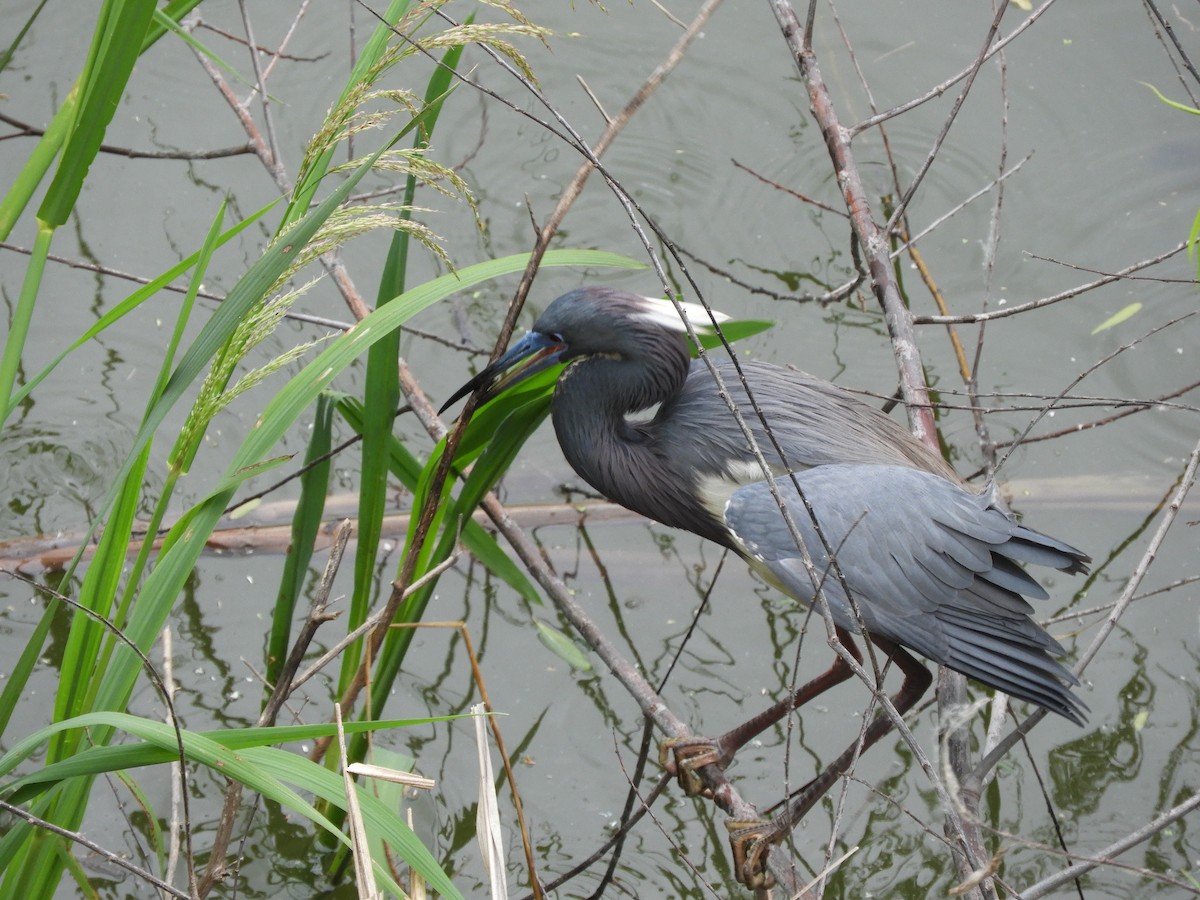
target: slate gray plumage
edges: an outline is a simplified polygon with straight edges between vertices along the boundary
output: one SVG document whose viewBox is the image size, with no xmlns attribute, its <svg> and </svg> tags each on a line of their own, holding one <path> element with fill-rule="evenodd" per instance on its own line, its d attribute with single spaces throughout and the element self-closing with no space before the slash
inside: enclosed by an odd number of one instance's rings
<svg viewBox="0 0 1200 900">
<path fill-rule="evenodd" d="M 1080 550 L 1018 524 L 990 487 L 979 494 L 962 483 L 948 465 L 891 418 L 842 388 L 794 369 L 751 360 L 740 363 L 748 383 L 775 436 L 772 441 L 753 412 L 731 362 L 719 363 L 725 382 L 768 461 L 811 555 L 823 569 L 830 561 L 787 474 L 793 471 L 835 553 L 842 578 L 824 577 L 824 588 L 838 627 L 859 632 L 845 589 L 855 597 L 866 629 L 991 686 L 1082 723 L 1085 706 L 1067 688 L 1078 681 L 1055 658 L 1063 649 L 1031 619 L 1033 611 L 1023 597 L 1046 599 L 1046 592 L 1019 565 L 1026 562 L 1072 573 L 1084 571 L 1087 558 Z M 706 367 L 688 356 L 681 320 L 671 304 L 608 288 L 577 288 L 554 301 L 520 342 L 455 396 L 484 385 L 492 394 L 549 365 L 567 361 L 554 393 L 552 419 L 561 448 L 574 470 L 600 493 L 663 524 L 688 530 L 732 549 L 798 601 L 811 602 L 815 592 L 797 549 L 753 454 Z M 632 418 L 659 404 L 650 418 Z M 703 326 L 698 309 L 688 317 Z"/>
<path fill-rule="evenodd" d="M 766 477 L 705 365 L 689 360 L 682 321 L 672 303 L 592 286 L 567 293 L 547 307 L 528 334 L 447 401 L 481 388 L 483 401 L 547 366 L 567 363 L 555 386 L 551 417 L 564 455 L 577 473 L 604 496 L 664 524 L 693 532 L 734 550 L 769 581 L 801 603 L 811 603 L 817 591 L 771 488 L 773 480 L 811 558 L 843 647 L 861 663 L 863 658 L 851 635 L 863 631 L 900 669 L 904 682 L 891 701 L 901 715 L 916 703 L 932 683 L 929 671 L 905 648 L 1082 725 L 1086 707 L 1069 689 L 1079 682 L 1059 661 L 1062 647 L 1033 621 L 1027 597 L 1042 600 L 1048 595 L 1021 565 L 1044 566 L 1070 573 L 1086 572 L 1087 556 L 1076 548 L 1017 523 L 990 485 L 979 493 L 963 483 L 948 464 L 892 419 L 842 388 L 793 369 L 745 359 L 740 366 L 772 433 L 758 420 L 730 360 L 719 364 L 723 381 L 772 471 Z M 737 876 L 750 887 L 769 887 L 766 856 L 859 756 L 892 728 L 892 718 L 879 712 L 862 735 L 768 820 L 728 823 Z M 748 740 L 853 673 L 840 656 L 829 669 L 758 715 L 717 738 L 664 741 L 662 757 L 691 794 L 703 788 L 694 771 L 707 765 L 725 766 Z M 698 327 L 708 322 L 707 313 L 693 306 L 687 316 Z M 826 550 L 796 487 L 810 506 L 833 556 Z"/>
</svg>

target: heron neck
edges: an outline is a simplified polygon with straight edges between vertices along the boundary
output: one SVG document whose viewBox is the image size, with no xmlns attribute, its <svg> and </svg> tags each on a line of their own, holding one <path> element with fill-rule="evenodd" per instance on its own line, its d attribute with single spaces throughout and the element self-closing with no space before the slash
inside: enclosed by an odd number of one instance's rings
<svg viewBox="0 0 1200 900">
<path fill-rule="evenodd" d="M 656 353 L 635 357 L 588 357 L 574 364 L 560 378 L 555 391 L 552 417 L 559 443 L 570 466 L 592 487 L 615 502 L 669 526 L 682 527 L 724 544 L 728 534 L 697 501 L 693 483 L 694 473 L 682 470 L 671 443 L 670 422 L 660 415 L 649 421 L 630 421 L 628 416 L 674 398 L 682 389 L 691 364 L 682 337 L 667 353 L 660 346 Z"/>
</svg>

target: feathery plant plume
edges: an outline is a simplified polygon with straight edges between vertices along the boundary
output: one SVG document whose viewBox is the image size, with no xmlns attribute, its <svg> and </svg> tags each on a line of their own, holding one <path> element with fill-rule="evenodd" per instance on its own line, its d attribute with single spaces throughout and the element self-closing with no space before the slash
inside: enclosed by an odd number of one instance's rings
<svg viewBox="0 0 1200 900">
<path fill-rule="evenodd" d="M 305 186 L 311 173 L 322 171 L 322 158 L 331 150 L 349 137 L 384 124 L 399 111 L 415 116 L 421 108 L 420 99 L 410 91 L 375 87 L 381 78 L 398 63 L 414 55 L 466 44 L 486 45 L 510 60 L 530 81 L 536 81 L 527 61 L 508 38 L 531 37 L 544 43 L 550 31 L 534 24 L 508 3 L 501 0 L 485 0 L 488 5 L 503 12 L 514 21 L 509 24 L 470 24 L 454 26 L 431 35 L 416 37 L 415 33 L 447 0 L 431 0 L 417 5 L 396 24 L 394 41 L 366 71 L 361 79 L 349 88 L 327 113 L 325 121 L 307 148 L 296 183 Z M 455 189 L 463 194 L 465 187 L 448 168 L 430 165 L 419 177 L 428 183 L 433 172 L 455 184 Z M 368 104 L 389 103 L 392 109 L 367 109 Z M 408 155 L 412 151 L 395 151 L 397 156 Z"/>
<path fill-rule="evenodd" d="M 293 262 L 284 270 L 268 292 L 273 298 L 259 306 L 239 323 L 226 343 L 216 354 L 198 397 L 185 422 L 171 462 L 182 474 L 189 468 L 199 441 L 193 439 L 203 434 L 212 418 L 234 399 L 328 338 L 307 342 L 291 349 L 266 364 L 243 375 L 231 389 L 227 387 L 239 362 L 255 347 L 270 335 L 296 300 L 322 279 L 316 277 L 300 287 L 280 293 L 284 285 L 301 270 L 321 256 L 336 250 L 355 237 L 380 229 L 404 231 L 419 241 L 452 269 L 451 260 L 439 242 L 440 238 L 425 225 L 399 215 L 399 210 L 424 211 L 394 203 L 360 207 L 343 207 L 334 211 L 309 242 L 296 254 Z M 281 232 L 272 243 L 288 240 L 289 228 Z"/>
<path fill-rule="evenodd" d="M 267 363 L 244 374 L 232 387 L 228 386 L 237 366 L 247 353 L 269 336 L 298 298 L 306 293 L 322 279 L 318 277 L 297 288 L 273 296 L 240 322 L 233 333 L 216 355 L 169 458 L 170 469 L 180 474 L 186 474 L 211 420 L 234 399 L 333 335 L 329 335 L 293 347 Z M 292 275 L 288 272 L 272 286 L 272 293 Z"/>
<path fill-rule="evenodd" d="M 420 183 L 435 190 L 449 198 L 465 200 L 475 209 L 475 201 L 465 180 L 454 170 L 429 160 L 424 148 L 399 148 L 390 150 L 381 155 L 373 166 L 375 170 L 411 175 Z M 364 160 L 360 158 L 331 168 L 334 172 L 353 169 Z"/>
<path fill-rule="evenodd" d="M 530 22 L 506 4 L 489 4 L 515 14 L 522 20 L 522 24 L 513 25 L 493 24 L 464 24 L 435 35 L 420 38 L 417 42 L 425 50 L 441 49 L 461 44 L 473 43 L 487 46 L 504 56 L 518 68 L 524 76 L 536 85 L 537 79 L 521 53 L 505 38 L 517 36 L 533 37 L 543 42 L 551 32 Z"/>
<path fill-rule="evenodd" d="M 318 366 L 305 366 L 258 406 L 256 419 L 238 445 L 208 442 L 214 419 L 231 401 L 310 351 L 311 343 L 285 350 L 263 366 L 261 342 L 276 330 L 285 311 L 314 283 L 301 269 L 370 229 L 392 229 L 401 264 L 387 266 L 378 294 L 381 307 L 403 291 L 411 235 L 426 246 L 443 269 L 450 261 L 434 231 L 409 217 L 426 214 L 412 203 L 415 189 L 421 185 L 475 208 L 463 179 L 423 155 L 453 81 L 461 53 L 440 49 L 463 41 L 487 44 L 528 72 L 509 39 L 544 36 L 500 1 L 512 25 L 445 29 L 428 44 L 444 64 L 416 94 L 401 88 L 407 70 L 388 71 L 399 61 L 424 52 L 404 34 L 442 26 L 434 14 L 442 3 L 393 0 L 388 15 L 411 9 L 395 31 L 381 24 L 372 31 L 306 155 L 271 244 L 247 267 L 192 342 L 187 341 L 194 301 L 218 248 L 268 212 L 264 209 L 231 229 L 222 229 L 226 208 L 222 203 L 201 249 L 126 300 L 74 346 L 81 346 L 191 267 L 191 282 L 132 446 L 118 467 L 96 519 L 100 537 L 78 589 L 82 610 L 103 613 L 138 647 L 149 649 L 173 614 L 207 541 L 238 488 L 283 460 L 278 444 L 346 368 L 367 353 L 367 378 L 396 366 L 391 343 L 408 317 L 459 290 L 525 268 L 527 254 L 488 260 L 426 282 L 413 302 L 377 310 L 372 327 L 328 342 Z M 9 413 L 53 232 L 69 218 L 113 111 L 120 104 L 155 3 L 107 3 L 94 35 L 103 65 L 90 65 L 56 119 L 58 129 L 87 137 L 40 144 L 24 171 L 28 189 L 3 206 L 0 231 L 19 217 L 45 172 L 47 146 L 63 159 L 41 213 L 35 249 L 0 365 L 0 390 Z M 72 766 L 89 750 L 107 751 L 122 730 L 139 734 L 124 715 L 141 674 L 141 662 L 87 616 L 75 616 L 56 656 L 57 688 L 53 704 L 54 730 L 38 736 L 47 766 Z M 0 854 L 0 896 L 54 897 L 65 871 L 80 872 L 58 840 L 46 841 L 32 822 L 6 823 Z M 0 728 L 9 744 L 8 728 L 62 619 L 57 600 L 47 610 L 0 686 Z M 95 775 L 74 772 L 35 800 L 58 828 L 80 829 L 95 795 Z M 381 816 L 380 835 L 446 897 L 462 897 L 429 852 L 397 821 Z M 203 763 L 258 791 L 265 786 L 259 770 L 241 754 L 214 762 L 210 742 L 181 751 L 183 774 Z M 166 524 L 168 510 L 179 503 L 177 487 L 203 445 L 212 454 L 218 480 L 203 475 L 194 488 L 198 498 L 174 524 Z M 284 583 L 275 609 L 270 642 L 293 646 L 292 615 L 300 590 Z M 395 205 L 369 205 L 351 198 L 371 167 L 404 199 Z M 195 398 L 168 456 L 164 478 L 151 475 L 155 444 L 190 397 Z M 374 128 L 365 142 L 388 147 L 345 174 L 343 142 Z M 563 253 L 557 264 L 586 265 L 609 257 Z M 297 808 L 316 825 L 327 828 L 329 819 L 306 802 Z M 129 540 L 158 534 L 162 541 L 142 541 L 131 564 Z M 312 792 L 339 810 L 338 796 L 323 796 L 319 781 Z M 178 735 L 168 732 L 165 747 L 176 756 Z M 403 138 L 417 143 L 417 150 L 395 150 Z M 189 836 L 189 881 L 196 884 Z M 322 500 L 322 487 L 315 478 L 310 494 Z M 422 54 L 416 70 L 427 75 L 429 64 Z M 149 507 L 149 520 L 135 524 L 135 517 Z M 306 564 L 301 562 L 295 584 L 303 583 Z M 390 879 L 387 867 L 376 861 L 377 872 Z M 374 411 L 377 424 L 392 410 Z M 107 7 L 123 9 L 118 22 Z"/>
<path fill-rule="evenodd" d="M 297 253 L 295 261 L 284 274 L 285 279 L 322 255 L 335 251 L 352 239 L 375 230 L 386 229 L 405 232 L 420 242 L 452 270 L 451 259 L 439 242 L 441 238 L 426 225 L 401 216 L 400 212 L 428 212 L 425 208 L 404 206 L 400 204 L 381 204 L 371 206 L 343 207 L 333 212 L 307 245 Z M 279 239 L 287 239 L 285 234 Z"/>
<path fill-rule="evenodd" d="M 348 205 L 334 211 L 273 284 L 266 296 L 277 295 L 241 322 L 216 356 L 172 455 L 172 466 L 181 473 L 188 469 L 210 420 L 235 398 L 310 349 L 315 343 L 307 343 L 242 376 L 232 388 L 228 386 L 241 359 L 271 333 L 292 303 L 314 283 L 281 294 L 284 285 L 302 269 L 323 255 L 336 251 L 349 240 L 379 228 L 401 231 L 418 241 L 452 271 L 454 267 L 439 238 L 427 225 L 413 220 L 410 215 L 430 209 L 398 204 Z M 411 90 L 378 87 L 378 83 L 400 61 L 417 54 L 469 43 L 485 44 L 503 55 L 532 80 L 530 67 L 508 39 L 519 35 L 544 41 L 549 31 L 534 25 L 506 2 L 490 3 L 513 19 L 511 24 L 461 25 L 418 39 L 409 35 L 428 20 L 444 0 L 419 4 L 398 23 L 394 40 L 332 107 L 307 147 L 296 183 L 296 199 L 311 187 L 310 180 L 329 173 L 352 170 L 361 165 L 362 159 L 330 166 L 332 152 L 351 137 L 385 126 L 399 114 L 418 116 L 424 104 Z M 391 149 L 374 161 L 374 170 L 409 177 L 449 198 L 466 202 L 482 230 L 476 201 L 466 182 L 450 168 L 434 162 L 419 148 Z M 295 220 L 282 227 L 272 243 L 287 241 Z"/>
</svg>

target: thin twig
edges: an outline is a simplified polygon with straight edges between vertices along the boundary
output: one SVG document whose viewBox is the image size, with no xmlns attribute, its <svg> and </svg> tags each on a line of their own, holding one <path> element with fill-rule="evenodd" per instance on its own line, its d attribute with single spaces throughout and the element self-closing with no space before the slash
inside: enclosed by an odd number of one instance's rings
<svg viewBox="0 0 1200 900">
<path fill-rule="evenodd" d="M 973 60 L 969 66 L 932 88 L 922 95 L 869 118 L 853 126 L 849 135 L 851 139 L 861 133 L 891 118 L 898 116 L 931 100 L 941 97 L 948 89 L 969 76 L 977 67 L 978 60 Z M 986 54 L 985 60 L 1000 51 L 1020 36 L 1046 13 L 1057 0 L 1046 0 L 1043 4 L 1026 16 L 1010 34 L 991 45 Z"/>
<path fill-rule="evenodd" d="M 106 144 L 100 144 L 99 152 L 134 159 L 182 160 L 192 161 L 222 159 L 242 155 L 251 154 L 256 151 L 250 143 L 230 147 L 207 150 L 138 150 L 133 148 Z M 5 140 L 17 137 L 42 137 L 45 133 L 45 129 L 30 125 L 0 112 L 0 121 L 17 129 L 19 134 L 3 136 L 0 140 Z"/>
<path fill-rule="evenodd" d="M 1179 62 L 1200 86 L 1200 73 L 1192 62 L 1185 49 L 1179 40 L 1169 22 L 1162 14 L 1154 0 L 1143 0 L 1143 3 L 1152 19 L 1167 35 L 1179 58 Z M 1189 85 L 1181 78 L 1181 82 L 1191 98 L 1194 105 L 1196 102 L 1196 96 Z"/>
<path fill-rule="evenodd" d="M 142 285 L 149 284 L 153 279 L 83 260 L 77 260 L 55 254 L 48 254 L 47 259 L 67 266 L 101 275 L 118 278 Z M 288 311 L 283 317 L 289 320 L 314 325 L 319 327 L 345 331 L 353 327 L 352 323 L 311 314 Z M 32 253 L 30 249 L 5 241 L 0 241 L 0 249 L 10 250 L 28 256 Z M 202 289 L 195 293 L 200 298 L 220 302 L 225 300 L 225 295 Z M 190 287 L 169 284 L 163 286 L 160 290 L 182 294 L 186 294 Z"/>
<path fill-rule="evenodd" d="M 959 212 L 975 201 L 991 192 L 1009 178 L 1018 172 L 1035 154 L 1031 151 L 1027 155 L 987 184 L 980 188 L 944 213 L 930 222 L 927 226 L 917 233 L 906 238 L 902 237 L 902 241 L 891 254 L 894 258 L 907 251 L 910 245 L 917 243 L 930 234 Z M 923 324 L 922 317 L 918 316 L 914 320 L 919 324 Z"/>
<path fill-rule="evenodd" d="M 1077 621 L 1087 616 L 1109 612 L 1115 608 L 1118 601 L 1113 602 L 1082 609 L 1073 609 L 1063 614 L 1039 620 L 1039 624 L 1044 627 L 1065 622 Z M 1169 584 L 1132 597 L 1130 603 L 1137 603 L 1182 587 L 1193 585 L 1200 583 L 1200 575 L 1181 577 Z"/>
<path fill-rule="evenodd" d="M 239 108 L 246 109 L 256 92 L 260 99 L 267 142 L 273 164 L 272 173 L 285 196 L 291 194 L 291 187 L 285 174 L 273 119 L 272 109 L 259 59 L 259 53 L 255 39 L 251 20 L 244 0 L 239 0 L 238 5 L 247 38 L 247 47 L 255 80 L 254 90 Z M 303 15 L 303 4 L 298 14 Z"/>
<path fill-rule="evenodd" d="M 316 675 L 327 665 L 338 657 L 349 646 L 359 640 L 374 629 L 387 626 L 390 621 L 387 615 L 387 610 L 384 606 L 354 629 L 341 638 L 302 672 L 295 676 L 291 682 L 291 693 Z M 431 581 L 437 578 L 457 562 L 459 555 L 455 552 L 411 584 L 403 599 L 420 590 Z"/>
<path fill-rule="evenodd" d="M 1162 813 L 1141 827 L 1099 851 L 1090 858 L 1081 861 L 1020 891 L 1021 900 L 1035 900 L 1078 878 L 1151 837 L 1159 834 L 1170 825 L 1200 807 L 1200 793 L 1194 793 L 1184 801 Z"/>
<path fill-rule="evenodd" d="M 720 899 L 720 895 L 689 856 L 687 846 L 680 846 L 672 837 L 671 833 L 652 812 L 650 796 L 642 799 L 635 780 L 630 777 L 620 753 L 620 748 L 615 730 L 611 736 L 615 755 L 622 773 L 631 792 L 637 795 L 641 801 L 639 809 L 644 810 L 660 833 L 676 851 L 676 856 L 703 887 L 704 892 Z M 603 895 L 603 891 L 608 882 L 604 880 L 587 900 L 599 900 Z"/>
<path fill-rule="evenodd" d="M 270 148 L 249 113 L 243 108 L 222 74 L 217 68 L 203 53 L 193 50 L 195 57 L 223 98 L 235 114 L 249 138 L 255 153 L 270 172 L 276 173 L 277 165 Z M 195 28 L 199 21 L 199 16 L 194 14 L 185 21 L 184 28 Z M 285 185 L 277 179 L 276 183 L 282 196 L 286 196 L 288 191 Z"/>
<path fill-rule="evenodd" d="M 302 0 L 297 12 L 292 18 L 288 28 L 276 48 L 272 52 L 260 47 L 250 51 L 256 56 L 258 52 L 269 54 L 270 60 L 262 73 L 261 80 L 264 88 L 278 62 L 283 59 L 296 60 L 296 58 L 285 53 L 286 48 L 290 43 L 296 32 L 310 4 L 310 0 Z M 316 61 L 322 57 L 318 57 L 308 61 Z M 353 54 L 350 58 L 355 58 Z"/>
<path fill-rule="evenodd" d="M 193 896 L 197 895 L 197 880 L 194 866 L 195 858 L 192 842 L 186 750 L 178 717 L 173 702 L 173 691 L 168 690 L 162 677 L 149 658 L 117 625 L 104 615 L 53 589 L 15 572 L 4 573 L 22 582 L 39 594 L 48 595 L 54 600 L 62 602 L 100 623 L 138 657 L 155 690 L 163 701 L 167 712 L 167 720 L 175 736 L 182 815 L 182 832 L 186 845 L 185 859 L 187 863 L 189 887 Z M 74 833 L 63 831 L 52 825 L 50 830 L 69 836 Z M 21 812 L 22 816 L 32 821 L 29 815 Z"/>
<path fill-rule="evenodd" d="M 1179 483 L 1164 511 L 1163 518 L 1105 622 L 1071 671 L 1077 676 L 1081 675 L 1113 630 L 1134 598 L 1142 581 L 1156 557 L 1196 477 L 1197 466 L 1200 461 L 1200 442 L 1197 442 L 1190 455 Z M 1033 725 L 1047 714 L 1045 709 L 1039 709 L 1025 720 L 978 763 L 970 778 L 976 783 L 980 783 L 1003 756 Z"/>
<path fill-rule="evenodd" d="M 1064 437 L 1111 424 L 1126 417 L 1154 409 L 1168 407 L 1196 413 L 1196 407 L 1183 404 L 1171 404 L 1166 401 L 1200 388 L 1200 380 L 1151 400 L 1126 399 L 1110 403 L 1102 403 L 1106 406 L 1127 406 L 1132 407 L 1102 418 L 1080 423 L 1055 431 L 1034 435 L 1022 434 L 1019 439 L 1001 441 L 994 444 L 997 449 L 1010 447 L 1019 443 L 1025 445 L 1032 443 Z M 1095 404 L 1093 403 L 1059 403 L 1057 409 L 1081 408 Z"/>
<path fill-rule="evenodd" d="M 309 63 L 320 62 L 331 55 L 327 52 L 311 56 L 305 56 L 283 53 L 282 48 L 289 41 L 286 36 L 279 48 L 273 51 L 265 46 L 259 45 L 255 48 L 258 52 L 271 55 L 273 60 L 277 58 L 293 62 L 302 62 Z M 247 46 L 245 37 L 237 35 L 229 31 L 205 22 L 201 22 L 198 27 L 211 32 L 243 47 Z M 270 75 L 270 66 L 265 74 Z M 291 31 L 287 34 L 290 38 Z"/>
<path fill-rule="evenodd" d="M 106 860 L 110 864 L 127 871 L 168 895 L 186 900 L 192 900 L 191 895 L 174 887 L 148 871 L 128 861 L 125 857 L 108 850 L 87 838 L 79 832 L 71 831 L 51 822 L 38 817 L 20 807 L 0 799 L 0 809 L 29 823 L 35 827 L 60 836 L 84 847 Z"/>
<path fill-rule="evenodd" d="M 180 781 L 178 767 L 182 766 L 178 759 L 171 762 L 171 787 L 170 812 L 168 832 L 168 855 L 167 864 L 164 874 L 166 883 L 172 883 L 178 866 L 180 845 L 183 839 L 183 830 L 184 824 L 182 812 L 183 807 L 182 788 L 184 783 Z M 176 696 L 176 685 L 173 673 L 173 644 L 171 627 L 168 625 L 163 629 L 161 637 L 162 648 L 163 686 L 173 704 Z"/>
<path fill-rule="evenodd" d="M 800 192 L 771 180 L 762 175 L 735 159 L 730 159 L 731 164 L 736 168 L 740 169 L 762 183 L 791 196 L 806 204 L 811 205 L 845 219 L 849 219 L 849 215 L 846 211 L 837 209 L 832 206 Z"/>
<path fill-rule="evenodd" d="M 837 303 L 852 295 L 866 278 L 860 269 L 853 280 L 820 294 L 804 294 L 786 293 L 755 284 L 737 276 L 732 271 L 699 256 L 677 242 L 671 245 L 671 250 L 692 261 L 731 284 L 737 286 L 751 295 L 764 296 L 779 302 L 806 303 L 814 302 L 823 305 Z"/>
<path fill-rule="evenodd" d="M 1006 54 L 1002 51 L 997 54 L 997 66 L 1001 99 L 999 158 L 997 162 L 997 178 L 987 236 L 984 245 L 984 262 L 985 278 L 981 309 L 986 312 L 991 303 L 995 289 L 996 260 L 1001 238 L 1002 213 L 1005 187 L 1004 180 L 1008 151 L 1009 102 Z M 985 322 L 976 329 L 976 344 L 974 358 L 964 381 L 971 406 L 978 406 L 979 377 L 983 356 L 987 330 Z M 986 474 L 991 478 L 996 466 L 995 449 L 986 417 L 978 412 L 972 416 Z M 989 724 L 989 731 L 1000 728 L 1007 712 L 1006 704 L 996 709 Z M 1002 9 L 1007 8 L 1008 2 L 1002 0 L 996 5 Z M 955 334 L 954 326 L 946 326 L 949 333 Z M 948 311 L 941 309 L 943 315 Z"/>
<path fill-rule="evenodd" d="M 889 232 L 905 214 L 910 203 L 939 154 L 941 148 L 966 99 L 972 88 L 977 74 L 989 57 L 988 49 L 992 45 L 1002 18 L 1010 5 L 1006 2 L 996 3 L 996 11 L 986 37 L 983 47 L 968 71 L 964 85 L 955 99 L 925 159 L 914 176 L 909 186 L 898 202 L 896 207 L 883 230 Z"/>
<path fill-rule="evenodd" d="M 1164 261 L 1184 251 L 1188 245 L 1186 239 L 1170 250 L 1093 281 L 1044 298 L 1026 303 L 978 314 L 951 316 L 914 316 L 914 324 L 952 324 L 975 323 L 1008 317 L 1057 303 L 1102 286 L 1119 281 L 1132 273 Z"/>
<path fill-rule="evenodd" d="M 335 531 L 334 540 L 321 581 L 314 595 L 304 624 L 299 631 L 277 681 L 256 723 L 256 727 L 269 727 L 274 724 L 279 710 L 298 686 L 292 678 L 309 649 L 319 627 L 337 616 L 327 614 L 326 610 L 332 585 L 353 530 L 349 520 L 344 520 Z M 200 883 L 199 896 L 205 897 L 215 884 L 227 875 L 227 852 L 243 794 L 243 784 L 232 779 L 227 779 L 223 808 L 213 838 L 208 867 Z"/>
<path fill-rule="evenodd" d="M 809 42 L 810 36 L 801 26 L 790 4 L 784 0 L 770 0 L 771 6 L 807 89 L 814 116 L 820 126 L 850 214 L 856 237 L 864 250 L 874 292 L 884 312 L 900 377 L 910 422 L 914 435 L 936 450 L 936 425 L 931 414 L 923 408 L 929 401 L 920 362 L 920 355 L 912 330 L 912 318 L 903 304 L 892 270 L 886 233 L 870 217 L 871 204 L 853 156 L 848 133 L 841 125 Z"/>
<path fill-rule="evenodd" d="M 1058 403 L 1086 378 L 1116 357 L 1135 347 L 1152 336 L 1170 328 L 1179 323 L 1198 314 L 1200 310 L 1193 310 L 1164 323 L 1158 325 L 1119 347 L 1084 370 L 1075 378 L 1055 397 L 1042 407 L 1032 419 L 995 466 L 995 470 L 999 471 L 1023 439 L 1038 423 L 1055 409 Z"/>
</svg>

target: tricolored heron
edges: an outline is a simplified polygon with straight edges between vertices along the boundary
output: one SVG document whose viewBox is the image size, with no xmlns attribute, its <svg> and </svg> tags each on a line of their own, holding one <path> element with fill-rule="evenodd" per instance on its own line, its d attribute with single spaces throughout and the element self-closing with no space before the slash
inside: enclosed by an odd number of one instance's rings
<svg viewBox="0 0 1200 900">
<path fill-rule="evenodd" d="M 718 362 L 724 381 L 771 469 L 776 486 L 815 564 L 840 642 L 862 661 L 850 633 L 864 633 L 901 668 L 905 680 L 892 701 L 900 714 L 911 708 L 930 686 L 931 674 L 908 650 L 1082 725 L 1086 706 L 1068 689 L 1079 681 L 1055 659 L 1064 649 L 1033 621 L 1026 598 L 1048 599 L 1047 593 L 1020 565 L 1027 562 L 1073 573 L 1086 572 L 1084 552 L 1019 524 L 991 486 L 979 493 L 965 485 L 946 462 L 888 416 L 842 388 L 794 369 L 743 359 L 741 368 L 774 438 L 768 436 L 730 362 Z M 560 446 L 571 467 L 599 493 L 653 520 L 706 537 L 742 556 L 763 578 L 804 604 L 817 596 L 812 579 L 768 481 L 706 366 L 689 358 L 683 322 L 673 304 L 609 288 L 589 287 L 568 292 L 549 305 L 526 336 L 456 393 L 446 405 L 479 388 L 484 401 L 537 371 L 566 362 L 553 394 L 552 418 Z M 783 837 L 847 767 L 860 749 L 853 745 L 773 820 L 731 834 L 740 878 L 753 886 L 767 884 L 762 854 Z M 753 720 L 717 739 L 677 743 L 676 767 L 686 785 L 686 769 L 710 763 L 725 766 L 745 741 L 852 673 L 840 656 L 829 670 Z M 868 727 L 862 750 L 879 740 L 892 725 L 882 713 Z M 688 319 L 704 323 L 708 316 L 694 306 Z M 629 418 L 658 404 L 650 418 Z"/>
</svg>

